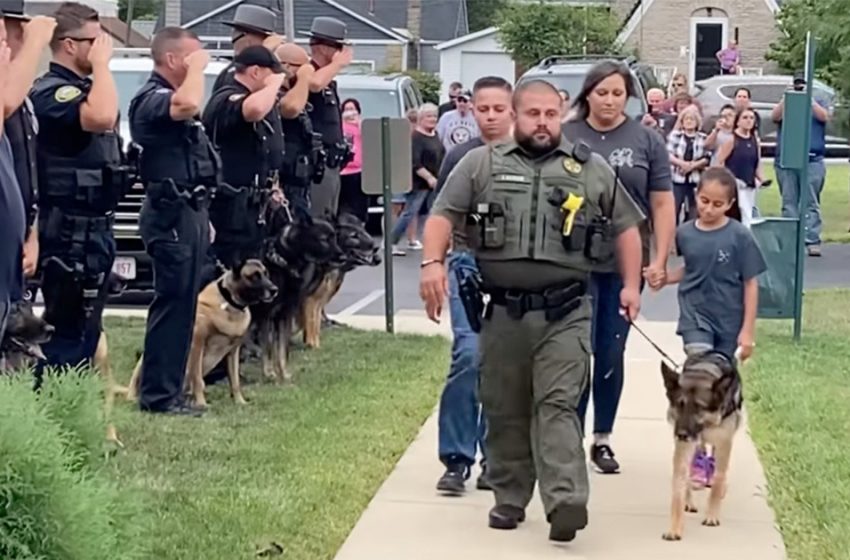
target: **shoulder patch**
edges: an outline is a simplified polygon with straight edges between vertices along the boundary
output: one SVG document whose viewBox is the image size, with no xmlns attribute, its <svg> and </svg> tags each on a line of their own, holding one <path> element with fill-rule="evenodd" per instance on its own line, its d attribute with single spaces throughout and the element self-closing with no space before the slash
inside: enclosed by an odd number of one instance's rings
<svg viewBox="0 0 850 560">
<path fill-rule="evenodd" d="M 245 93 L 233 93 L 235 94 L 231 94 L 228 98 L 229 101 L 233 102 L 237 102 L 241 100 L 241 99 L 245 97 Z"/>
<path fill-rule="evenodd" d="M 71 101 L 78 97 L 82 94 L 82 90 L 75 86 L 71 85 L 67 85 L 59 88 L 55 91 L 54 97 L 57 102 L 63 103 Z"/>
<path fill-rule="evenodd" d="M 163 87 L 155 90 L 155 93 L 160 94 L 165 94 L 170 93 L 173 91 L 171 89 L 164 87 Z"/>
</svg>

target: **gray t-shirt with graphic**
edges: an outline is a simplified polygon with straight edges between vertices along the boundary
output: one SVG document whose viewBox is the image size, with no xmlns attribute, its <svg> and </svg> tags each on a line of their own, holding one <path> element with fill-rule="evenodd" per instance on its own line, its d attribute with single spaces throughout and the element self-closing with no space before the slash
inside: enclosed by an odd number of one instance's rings
<svg viewBox="0 0 850 560">
<path fill-rule="evenodd" d="M 457 110 L 452 110 L 442 115 L 439 120 L 437 126 L 437 133 L 442 141 L 447 153 L 448 153 L 455 147 L 465 143 L 474 138 L 480 136 L 480 131 L 472 111 L 468 111 L 464 116 Z"/>
<path fill-rule="evenodd" d="M 649 198 L 652 191 L 672 191 L 671 169 L 668 152 L 663 138 L 656 132 L 631 118 L 627 118 L 620 126 L 610 131 L 600 132 L 591 127 L 585 120 L 569 121 L 563 125 L 562 130 L 567 139 L 571 142 L 582 141 L 588 144 L 593 152 L 597 153 L 607 160 L 615 172 L 619 170 L 619 179 L 651 222 L 650 202 Z"/>
<path fill-rule="evenodd" d="M 676 234 L 676 246 L 684 259 L 685 273 L 678 290 L 680 314 L 677 332 L 680 334 L 700 330 L 723 336 L 736 336 L 742 327 L 744 307 L 744 283 L 765 271 L 767 267 L 762 253 L 749 229 L 737 220 L 730 219 L 726 225 L 718 229 L 710 231 L 699 229 L 694 221 L 686 222 L 679 227 Z"/>
</svg>

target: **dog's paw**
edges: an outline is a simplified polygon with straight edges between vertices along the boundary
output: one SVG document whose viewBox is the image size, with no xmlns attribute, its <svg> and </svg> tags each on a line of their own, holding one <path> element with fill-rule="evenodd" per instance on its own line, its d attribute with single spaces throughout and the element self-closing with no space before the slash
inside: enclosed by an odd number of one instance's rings
<svg viewBox="0 0 850 560">
<path fill-rule="evenodd" d="M 703 520 L 702 525 L 709 527 L 716 527 L 720 525 L 720 521 L 718 518 L 714 517 L 707 517 L 707 518 Z"/>
<path fill-rule="evenodd" d="M 697 513 L 698 509 L 695 505 L 691 504 L 686 504 L 685 507 L 685 512 L 692 513 Z"/>
<path fill-rule="evenodd" d="M 680 533 L 671 532 L 667 532 L 662 535 L 662 539 L 666 541 L 680 541 L 682 537 Z"/>
<path fill-rule="evenodd" d="M 243 395 L 239 394 L 238 394 L 233 397 L 235 404 L 240 405 L 248 405 L 248 401 Z"/>
</svg>

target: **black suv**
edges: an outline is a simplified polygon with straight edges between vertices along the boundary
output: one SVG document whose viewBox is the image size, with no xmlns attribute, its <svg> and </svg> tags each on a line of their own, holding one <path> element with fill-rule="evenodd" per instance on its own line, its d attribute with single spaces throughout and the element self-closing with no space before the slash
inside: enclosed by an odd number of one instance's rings
<svg viewBox="0 0 850 560">
<path fill-rule="evenodd" d="M 639 119 L 648 111 L 645 92 L 652 87 L 658 87 L 658 83 L 649 65 L 638 63 L 634 57 L 626 57 L 618 55 L 556 55 L 545 58 L 522 75 L 517 82 L 517 86 L 524 81 L 532 79 L 543 79 L 551 83 L 557 88 L 567 91 L 572 99 L 578 94 L 582 87 L 587 73 L 594 65 L 603 60 L 618 60 L 628 65 L 631 71 L 636 92 L 636 97 L 629 98 L 625 110 L 629 116 Z"/>
</svg>

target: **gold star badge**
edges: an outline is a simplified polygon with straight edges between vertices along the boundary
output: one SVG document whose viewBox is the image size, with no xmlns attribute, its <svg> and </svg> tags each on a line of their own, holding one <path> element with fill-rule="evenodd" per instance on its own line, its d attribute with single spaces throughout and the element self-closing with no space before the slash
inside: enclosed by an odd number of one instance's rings
<svg viewBox="0 0 850 560">
<path fill-rule="evenodd" d="M 572 158 L 565 158 L 563 164 L 564 169 L 570 173 L 576 175 L 580 173 L 582 169 L 582 165 Z"/>
</svg>

